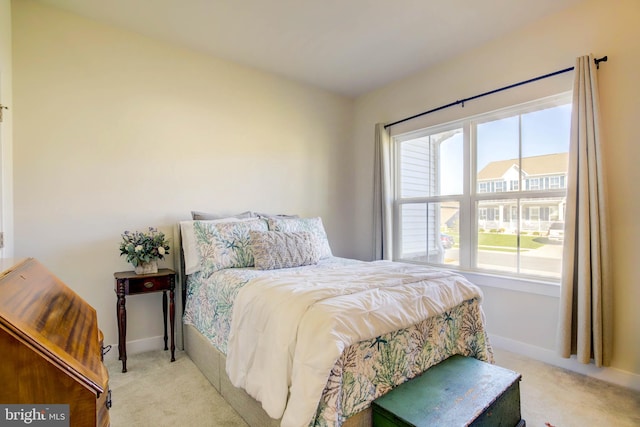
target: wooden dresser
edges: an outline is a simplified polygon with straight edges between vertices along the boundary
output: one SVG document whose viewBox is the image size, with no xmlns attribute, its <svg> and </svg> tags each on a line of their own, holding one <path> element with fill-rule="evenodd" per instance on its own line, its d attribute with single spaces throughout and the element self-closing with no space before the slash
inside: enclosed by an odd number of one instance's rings
<svg viewBox="0 0 640 427">
<path fill-rule="evenodd" d="M 0 289 L 0 404 L 68 404 L 70 412 L 70 426 L 109 426 L 110 392 L 108 386 L 108 372 L 102 361 L 102 334 L 98 328 L 95 309 L 82 299 L 37 261 L 31 258 L 14 262 L 0 260 Z"/>
</svg>

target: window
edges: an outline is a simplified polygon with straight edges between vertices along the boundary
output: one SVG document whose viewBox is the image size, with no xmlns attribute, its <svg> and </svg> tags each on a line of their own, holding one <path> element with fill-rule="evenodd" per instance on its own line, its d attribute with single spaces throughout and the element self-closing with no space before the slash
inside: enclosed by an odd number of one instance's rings
<svg viewBox="0 0 640 427">
<path fill-rule="evenodd" d="M 394 136 L 393 141 L 396 155 L 395 172 L 394 224 L 396 237 L 394 256 L 395 260 L 452 267 L 464 270 L 531 278 L 559 279 L 561 273 L 562 239 L 549 239 L 549 229 L 552 224 L 564 221 L 571 107 L 570 95 L 566 94 L 439 126 Z"/>
</svg>

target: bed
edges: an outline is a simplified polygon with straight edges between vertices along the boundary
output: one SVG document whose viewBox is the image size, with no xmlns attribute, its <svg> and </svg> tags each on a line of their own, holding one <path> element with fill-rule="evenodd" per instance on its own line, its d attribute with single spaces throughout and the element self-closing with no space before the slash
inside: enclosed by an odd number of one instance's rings
<svg viewBox="0 0 640 427">
<path fill-rule="evenodd" d="M 373 400 L 450 356 L 458 354 L 493 363 L 493 356 L 486 332 L 479 288 L 453 272 L 388 261 L 365 262 L 333 256 L 320 218 L 300 218 L 249 214 L 228 218 L 182 221 L 178 228 L 182 254 L 179 275 L 184 310 L 182 331 L 185 351 L 228 403 L 252 426 L 371 426 L 370 404 Z"/>
</svg>

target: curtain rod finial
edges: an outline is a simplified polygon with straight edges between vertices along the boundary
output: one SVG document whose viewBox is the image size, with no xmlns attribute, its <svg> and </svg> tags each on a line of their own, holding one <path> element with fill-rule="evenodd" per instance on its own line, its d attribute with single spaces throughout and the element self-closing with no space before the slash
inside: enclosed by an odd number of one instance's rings
<svg viewBox="0 0 640 427">
<path fill-rule="evenodd" d="M 595 58 L 594 61 L 597 69 L 599 69 L 599 63 L 602 62 L 607 62 L 608 58 L 609 57 L 605 55 L 604 57 L 600 58 Z"/>
</svg>

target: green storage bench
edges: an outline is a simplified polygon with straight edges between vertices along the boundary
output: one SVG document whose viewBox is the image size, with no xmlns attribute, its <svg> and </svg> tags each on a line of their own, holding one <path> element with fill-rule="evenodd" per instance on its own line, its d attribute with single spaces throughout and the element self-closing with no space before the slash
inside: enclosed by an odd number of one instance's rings
<svg viewBox="0 0 640 427">
<path fill-rule="evenodd" d="M 527 424 L 521 418 L 519 383 L 521 377 L 519 373 L 469 357 L 455 355 L 428 369 L 422 374 L 402 384 L 373 402 L 373 427 L 401 426 L 406 427 L 458 427 L 462 426 L 485 427 L 523 427 Z"/>
</svg>

